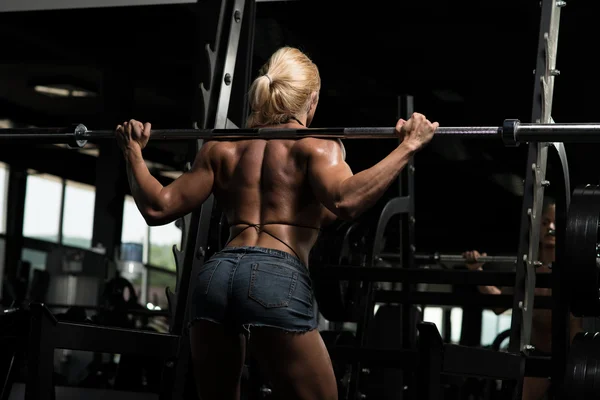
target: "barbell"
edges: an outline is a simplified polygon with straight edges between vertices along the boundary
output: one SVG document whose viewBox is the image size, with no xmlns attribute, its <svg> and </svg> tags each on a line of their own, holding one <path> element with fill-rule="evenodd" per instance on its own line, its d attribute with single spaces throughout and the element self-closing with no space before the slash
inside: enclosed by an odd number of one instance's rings
<svg viewBox="0 0 600 400">
<path fill-rule="evenodd" d="M 460 254 L 442 254 L 436 252 L 429 254 L 425 254 L 423 253 L 414 255 L 414 259 L 420 263 L 464 263 L 468 261 Z M 516 263 L 517 259 L 516 256 L 482 256 L 477 258 L 477 263 Z M 397 253 L 380 253 L 379 257 L 384 260 L 401 260 L 401 255 Z"/>
<path fill-rule="evenodd" d="M 198 129 L 155 129 L 151 131 L 150 140 L 178 141 L 195 139 L 218 140 L 251 139 L 299 139 L 307 137 L 353 139 L 397 139 L 394 127 L 357 127 L 355 128 L 304 128 L 300 129 L 286 128 Z M 501 127 L 477 126 L 473 127 L 440 127 L 436 129 L 436 135 L 481 138 L 499 137 L 506 146 L 516 146 L 522 142 L 536 141 L 551 142 L 600 142 L 600 123 L 537 124 L 533 123 L 523 123 L 515 119 L 506 119 Z M 34 141 L 47 144 L 68 144 L 74 147 L 83 147 L 89 142 L 97 142 L 116 138 L 113 130 L 89 130 L 83 123 L 71 128 L 14 128 L 0 129 L 0 140 L 15 141 Z"/>
</svg>

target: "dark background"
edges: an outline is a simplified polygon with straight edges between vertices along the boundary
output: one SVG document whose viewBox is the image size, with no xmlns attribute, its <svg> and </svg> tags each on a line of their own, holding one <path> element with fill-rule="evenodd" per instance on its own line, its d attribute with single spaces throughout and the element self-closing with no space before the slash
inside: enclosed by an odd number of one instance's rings
<svg viewBox="0 0 600 400">
<path fill-rule="evenodd" d="M 415 109 L 444 126 L 501 125 L 504 118 L 516 118 L 530 123 L 540 14 L 539 1 L 420 1 L 326 2 L 300 1 L 258 2 L 252 70 L 253 77 L 272 52 L 285 44 L 303 49 L 319 66 L 323 83 L 314 127 L 394 126 L 397 116 L 397 95 L 414 95 Z M 193 120 L 198 71 L 197 55 L 204 45 L 198 36 L 199 27 L 206 22 L 188 5 L 175 5 L 0 13 L 0 119 L 8 119 L 18 126 L 62 126 L 82 122 L 92 129 L 111 129 L 124 119 L 133 118 L 152 122 L 155 128 L 189 128 Z M 489 252 L 516 253 L 521 208 L 522 181 L 525 171 L 525 146 L 505 149 L 499 140 L 464 140 L 439 137 L 416 156 L 416 249 L 455 252 L 476 248 Z M 596 93 L 600 89 L 596 56 L 598 2 L 571 1 L 562 9 L 557 62 L 561 75 L 556 78 L 553 114 L 555 122 L 598 122 Z M 19 163 L 93 185 L 95 174 L 95 157 L 75 150 L 32 145 L 24 146 L 2 143 L 0 161 Z M 597 145 L 567 145 L 572 186 L 597 182 Z M 394 147 L 393 141 L 345 140 L 349 162 L 355 173 L 374 164 Z M 154 142 L 146 152 L 146 158 L 161 164 L 159 170 L 180 169 L 184 160 L 185 146 Z M 32 90 L 36 84 L 70 84 L 98 94 L 90 98 L 61 98 L 44 96 Z"/>
</svg>

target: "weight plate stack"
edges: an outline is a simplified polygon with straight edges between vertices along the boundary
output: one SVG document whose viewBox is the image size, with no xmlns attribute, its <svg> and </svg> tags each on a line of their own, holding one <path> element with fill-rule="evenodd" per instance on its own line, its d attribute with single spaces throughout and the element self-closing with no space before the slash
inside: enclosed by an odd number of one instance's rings
<svg viewBox="0 0 600 400">
<path fill-rule="evenodd" d="M 577 188 L 573 193 L 566 222 L 565 245 L 565 266 L 567 270 L 568 288 L 572 314 L 581 317 L 589 317 L 600 316 L 600 301 L 599 296 L 600 282 L 600 274 L 597 263 L 598 228 L 600 221 L 600 185 L 587 185 Z"/>
</svg>

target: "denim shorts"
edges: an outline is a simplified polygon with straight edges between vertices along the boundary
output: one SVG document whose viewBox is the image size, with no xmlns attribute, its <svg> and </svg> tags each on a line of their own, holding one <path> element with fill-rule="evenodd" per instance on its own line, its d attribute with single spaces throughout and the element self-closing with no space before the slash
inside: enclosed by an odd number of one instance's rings
<svg viewBox="0 0 600 400">
<path fill-rule="evenodd" d="M 268 248 L 244 246 L 226 248 L 215 254 L 205 263 L 197 274 L 193 296 L 191 314 L 191 323 L 200 320 L 206 320 L 225 325 L 227 330 L 249 334 L 251 327 L 267 327 L 278 328 L 288 332 L 303 333 L 317 328 L 317 315 L 311 281 L 307 268 L 300 260 L 288 253 Z"/>
</svg>

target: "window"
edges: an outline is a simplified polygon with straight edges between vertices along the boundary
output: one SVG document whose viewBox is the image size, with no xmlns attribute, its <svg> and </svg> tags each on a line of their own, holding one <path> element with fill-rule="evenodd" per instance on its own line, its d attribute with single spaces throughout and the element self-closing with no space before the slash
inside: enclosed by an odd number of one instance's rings
<svg viewBox="0 0 600 400">
<path fill-rule="evenodd" d="M 168 303 L 165 292 L 166 287 L 169 287 L 172 292 L 175 292 L 176 278 L 175 273 L 168 271 L 158 271 L 154 268 L 148 272 L 148 275 L 147 308 L 152 309 L 168 310 Z"/>
<path fill-rule="evenodd" d="M 460 342 L 462 327 L 462 320 L 463 312 L 462 308 L 452 308 L 450 312 L 450 317 L 451 331 L 450 335 L 452 343 L 458 343 Z"/>
<path fill-rule="evenodd" d="M 57 243 L 59 240 L 59 225 L 62 202 L 63 183 L 61 179 L 52 175 L 42 174 L 30 174 L 27 179 L 24 214 L 23 236 Z"/>
<path fill-rule="evenodd" d="M 93 186 L 62 179 L 58 177 L 46 174 L 40 174 L 35 171 L 28 171 L 25 202 L 23 236 L 81 248 L 91 248 L 95 200 L 95 190 Z"/>
<path fill-rule="evenodd" d="M 442 337 L 447 337 L 444 335 L 450 334 L 450 343 L 456 343 L 460 342 L 461 334 L 463 309 L 456 307 L 450 309 L 441 307 L 425 307 L 423 313 L 423 321 L 434 323 L 437 327 L 439 332 Z M 449 326 L 445 326 L 444 321 L 444 312 L 450 312 L 450 317 Z"/>
<path fill-rule="evenodd" d="M 5 253 L 5 249 L 6 245 L 5 240 L 4 238 L 0 238 L 0 300 L 2 297 L 2 293 L 4 274 Z"/>
<path fill-rule="evenodd" d="M 47 253 L 45 252 L 27 248 L 23 248 L 21 258 L 22 261 L 27 261 L 31 263 L 31 269 L 46 270 L 46 263 Z M 33 275 L 33 272 L 30 274 Z"/>
<path fill-rule="evenodd" d="M 425 307 L 423 311 L 423 321 L 428 322 L 434 323 L 437 327 L 441 335 L 443 334 L 443 308 L 439 307 Z"/>
<path fill-rule="evenodd" d="M 511 327 L 511 314 L 510 312 L 497 315 L 491 310 L 484 310 L 482 317 L 481 344 L 487 346 L 491 345 L 498 335 Z"/>
<path fill-rule="evenodd" d="M 124 204 L 123 215 L 123 220 L 121 240 L 122 243 L 133 243 L 143 245 L 143 256 L 142 263 L 148 263 L 148 247 L 149 249 L 148 241 L 149 227 L 139 211 L 132 196 L 126 196 Z"/>
<path fill-rule="evenodd" d="M 172 248 L 173 244 L 181 248 L 182 233 L 180 229 L 176 227 L 175 222 L 160 226 L 149 227 L 138 209 L 132 196 L 126 196 L 124 205 L 122 235 L 120 242 L 136 244 L 143 246 L 143 263 L 158 267 L 163 267 L 171 270 L 175 270 L 175 263 Z"/>
<path fill-rule="evenodd" d="M 149 239 L 150 245 L 149 264 L 166 268 L 174 271 L 176 266 L 172 249 L 173 245 L 177 245 L 177 249 L 181 249 L 182 231 L 175 226 L 175 222 L 170 223 L 170 224 L 162 226 L 150 227 Z"/>
<path fill-rule="evenodd" d="M 62 243 L 66 245 L 83 248 L 92 248 L 92 243 L 93 225 L 95 201 L 95 188 L 92 186 L 78 183 L 71 181 L 66 181 L 66 185 L 64 195 L 64 208 L 62 230 Z"/>
<path fill-rule="evenodd" d="M 8 176 L 9 170 L 6 164 L 0 162 L 0 233 L 6 233 L 6 209 L 8 190 Z"/>
</svg>

